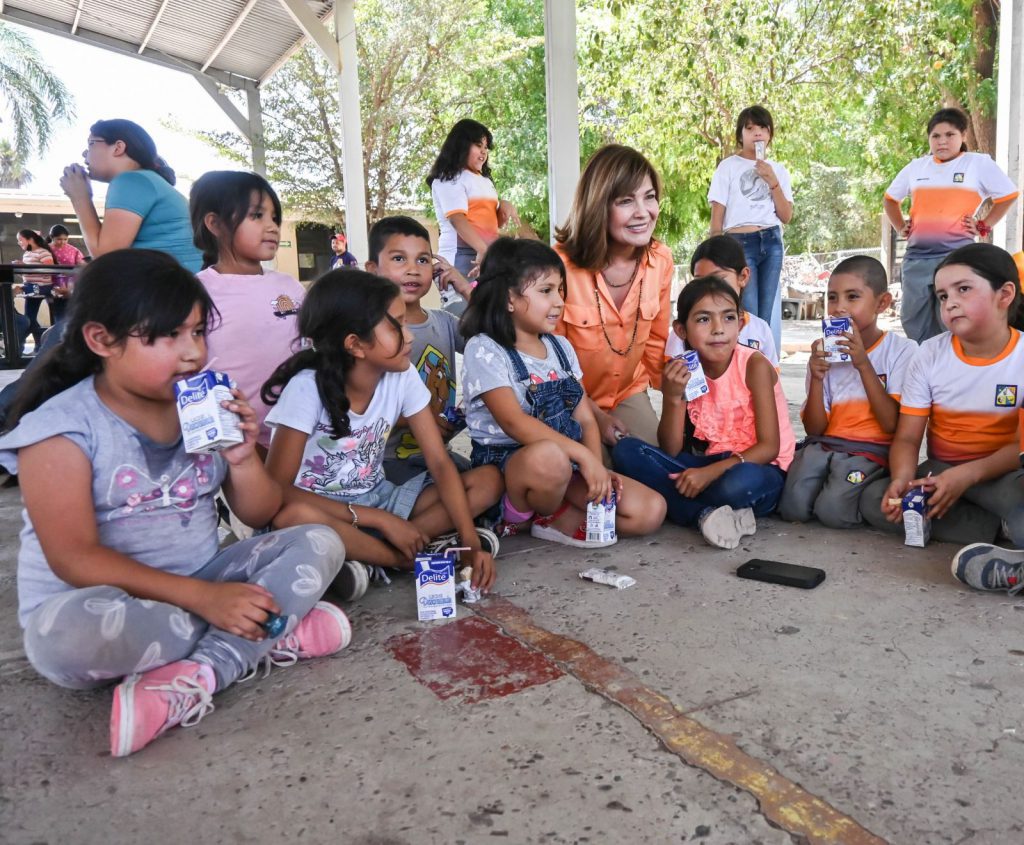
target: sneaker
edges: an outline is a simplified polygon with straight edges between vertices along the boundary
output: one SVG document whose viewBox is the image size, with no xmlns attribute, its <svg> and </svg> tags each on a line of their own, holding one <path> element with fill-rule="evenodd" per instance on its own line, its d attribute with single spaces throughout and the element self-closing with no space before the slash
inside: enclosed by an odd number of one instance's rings
<svg viewBox="0 0 1024 845">
<path fill-rule="evenodd" d="M 960 581 L 976 589 L 991 591 L 1005 591 L 1013 596 L 1024 591 L 1024 551 L 1007 550 L 990 544 L 979 543 L 965 546 L 954 556 L 951 566 L 952 574 Z"/>
<path fill-rule="evenodd" d="M 211 699 L 216 684 L 211 667 L 193 661 L 181 660 L 126 679 L 115 688 L 110 723 L 111 755 L 117 757 L 127 756 L 141 749 L 175 725 L 193 726 L 215 709 Z"/>
<path fill-rule="evenodd" d="M 617 539 L 602 541 L 587 540 L 586 525 L 585 520 L 581 522 L 572 535 L 567 534 L 553 527 L 550 523 L 565 509 L 563 508 L 548 517 L 535 518 L 530 530 L 531 535 L 535 538 L 549 541 L 584 549 L 604 548 L 615 544 Z"/>
<path fill-rule="evenodd" d="M 343 611 L 333 604 L 321 601 L 316 603 L 291 634 L 281 639 L 270 652 L 275 665 L 290 665 L 298 660 L 325 657 L 339 652 L 351 642 L 352 634 L 351 624 Z"/>
<path fill-rule="evenodd" d="M 699 529 L 708 543 L 722 549 L 737 549 L 742 537 L 754 535 L 756 531 L 756 522 L 752 509 L 746 508 L 735 510 L 729 506 L 723 506 L 716 508 L 708 508 L 699 517 Z"/>
<path fill-rule="evenodd" d="M 450 532 L 434 539 L 424 547 L 424 553 L 436 554 L 441 553 L 450 548 L 462 546 L 458 532 Z M 480 540 L 483 550 L 489 552 L 493 558 L 497 558 L 500 547 L 500 542 L 498 534 L 488 528 L 480 526 L 475 526 L 475 530 Z"/>
<path fill-rule="evenodd" d="M 358 561 L 346 559 L 330 587 L 331 594 L 341 601 L 348 602 L 354 601 L 362 597 L 367 591 L 370 581 L 370 567 Z"/>
</svg>

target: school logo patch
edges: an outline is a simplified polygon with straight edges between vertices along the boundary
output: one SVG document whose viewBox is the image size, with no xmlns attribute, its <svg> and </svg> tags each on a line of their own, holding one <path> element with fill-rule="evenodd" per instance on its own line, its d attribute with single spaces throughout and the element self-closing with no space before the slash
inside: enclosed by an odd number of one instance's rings
<svg viewBox="0 0 1024 845">
<path fill-rule="evenodd" d="M 999 384 L 996 387 L 995 402 L 995 406 L 1000 407 L 1015 407 L 1017 403 L 1017 385 Z"/>
<path fill-rule="evenodd" d="M 746 346 L 754 350 L 761 350 L 761 341 L 751 339 L 747 341 Z"/>
<path fill-rule="evenodd" d="M 953 180 L 954 183 L 964 183 L 965 174 L 962 172 L 954 173 Z"/>
<path fill-rule="evenodd" d="M 887 387 L 887 374 L 882 373 L 878 375 L 883 388 Z"/>
<path fill-rule="evenodd" d="M 860 484 L 865 480 L 866 476 L 864 472 L 860 471 L 852 471 L 847 475 L 846 480 L 852 484 Z"/>
</svg>

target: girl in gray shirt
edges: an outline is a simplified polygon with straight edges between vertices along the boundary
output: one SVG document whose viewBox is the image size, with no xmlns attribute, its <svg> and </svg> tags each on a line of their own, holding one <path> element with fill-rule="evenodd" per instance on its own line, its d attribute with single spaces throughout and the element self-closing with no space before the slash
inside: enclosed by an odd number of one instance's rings
<svg viewBox="0 0 1024 845">
<path fill-rule="evenodd" d="M 41 675 L 62 686 L 83 690 L 117 680 L 110 723 L 113 756 L 136 752 L 175 724 L 193 725 L 214 708 L 210 699 L 268 656 L 279 662 L 334 653 L 350 641 L 350 625 L 341 610 L 318 601 L 343 562 L 343 547 L 334 531 L 312 525 L 261 535 L 218 551 L 216 494 L 220 488 L 236 515 L 248 525 L 267 525 L 280 507 L 283 496 L 255 453 L 255 413 L 238 390 L 225 406 L 240 416 L 245 441 L 219 452 L 186 454 L 178 421 L 174 384 L 202 369 L 206 360 L 205 331 L 217 314 L 202 284 L 168 255 L 150 250 L 119 250 L 97 258 L 79 277 L 65 339 L 25 379 L 11 414 L 13 429 L 0 438 L 0 462 L 19 477 L 26 505 L 18 562 L 19 613 L 28 660 Z M 268 638 L 269 622 L 285 627 Z"/>
</svg>

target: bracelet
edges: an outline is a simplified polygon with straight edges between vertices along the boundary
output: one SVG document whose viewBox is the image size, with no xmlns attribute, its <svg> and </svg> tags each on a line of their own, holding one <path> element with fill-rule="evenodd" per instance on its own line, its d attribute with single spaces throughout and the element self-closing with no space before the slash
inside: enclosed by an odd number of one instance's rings
<svg viewBox="0 0 1024 845">
<path fill-rule="evenodd" d="M 769 186 L 771 191 L 773 191 L 778 188 L 779 188 L 780 184 L 778 181 L 775 186 Z"/>
<path fill-rule="evenodd" d="M 734 451 L 733 456 L 738 458 L 741 464 L 746 462 L 745 458 L 741 452 L 735 452 Z"/>
<path fill-rule="evenodd" d="M 352 523 L 353 527 L 358 527 L 359 523 L 359 518 L 351 503 L 346 503 L 349 511 L 352 517 Z"/>
</svg>

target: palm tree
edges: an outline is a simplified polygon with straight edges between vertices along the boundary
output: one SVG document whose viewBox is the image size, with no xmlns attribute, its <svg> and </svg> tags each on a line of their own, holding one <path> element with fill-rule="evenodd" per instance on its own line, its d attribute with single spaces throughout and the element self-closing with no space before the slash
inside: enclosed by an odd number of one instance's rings
<svg viewBox="0 0 1024 845">
<path fill-rule="evenodd" d="M 0 189 L 18 189 L 28 184 L 35 177 L 25 168 L 23 159 L 19 156 L 17 151 L 8 139 L 0 139 Z"/>
<path fill-rule="evenodd" d="M 52 74 L 32 40 L 19 29 L 0 21 L 0 113 L 0 122 L 9 118 L 15 151 L 22 160 L 26 160 L 33 150 L 41 152 L 45 150 L 50 140 L 54 123 L 74 116 L 73 98 L 64 83 Z"/>
</svg>

